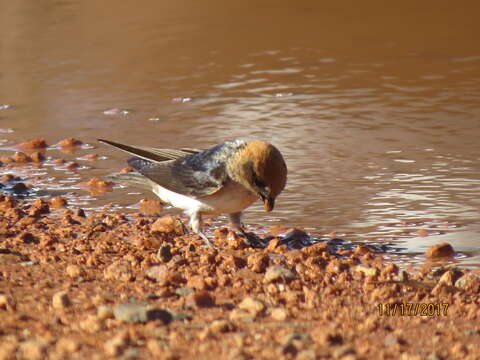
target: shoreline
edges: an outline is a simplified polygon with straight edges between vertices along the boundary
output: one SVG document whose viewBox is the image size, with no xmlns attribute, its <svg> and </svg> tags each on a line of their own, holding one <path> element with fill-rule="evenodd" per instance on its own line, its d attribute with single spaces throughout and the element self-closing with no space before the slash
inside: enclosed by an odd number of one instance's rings
<svg viewBox="0 0 480 360">
<path fill-rule="evenodd" d="M 354 250 L 332 253 L 326 243 L 320 243 L 298 250 L 290 250 L 275 237 L 264 250 L 247 247 L 242 238 L 224 228 L 215 230 L 217 249 L 206 248 L 197 236 L 184 233 L 183 226 L 177 217 L 167 216 L 156 219 L 139 215 L 131 221 L 121 214 L 101 212 L 85 216 L 84 211 L 66 209 L 63 204 L 37 199 L 32 205 L 1 195 L 0 200 L 0 307 L 2 326 L 0 332 L 0 359 L 143 358 L 186 359 L 190 358 L 265 359 L 281 358 L 294 359 L 477 359 L 480 352 L 474 344 L 480 342 L 480 281 L 478 271 L 453 267 L 433 268 L 424 267 L 415 272 L 403 270 L 366 246 L 358 246 Z"/>
</svg>

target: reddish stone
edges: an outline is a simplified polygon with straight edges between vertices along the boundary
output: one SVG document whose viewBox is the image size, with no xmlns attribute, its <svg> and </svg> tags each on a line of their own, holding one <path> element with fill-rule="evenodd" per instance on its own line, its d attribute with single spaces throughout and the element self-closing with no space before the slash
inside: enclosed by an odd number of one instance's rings
<svg viewBox="0 0 480 360">
<path fill-rule="evenodd" d="M 437 244 L 432 246 L 427 250 L 425 255 L 429 258 L 448 257 L 452 257 L 456 254 L 452 246 L 448 243 L 444 242 L 444 243 Z"/>
</svg>

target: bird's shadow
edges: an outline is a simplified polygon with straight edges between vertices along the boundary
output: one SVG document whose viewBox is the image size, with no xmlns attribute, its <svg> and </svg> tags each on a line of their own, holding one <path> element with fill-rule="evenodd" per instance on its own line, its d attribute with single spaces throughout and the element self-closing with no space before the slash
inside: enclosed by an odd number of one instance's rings
<svg viewBox="0 0 480 360">
<path fill-rule="evenodd" d="M 401 247 L 394 243 L 367 243 L 360 241 L 352 241 L 347 239 L 323 237 L 314 237 L 302 230 L 296 229 L 290 230 L 290 232 L 276 236 L 269 235 L 263 238 L 252 232 L 243 232 L 242 234 L 245 238 L 245 243 L 252 248 L 259 248 L 263 249 L 268 247 L 270 242 L 271 241 L 276 238 L 280 240 L 278 245 L 286 245 L 290 250 L 297 249 L 302 249 L 309 246 L 320 243 L 326 243 L 329 253 L 334 254 L 339 254 L 339 251 L 354 251 L 359 245 L 368 246 L 372 251 L 382 253 L 393 253 L 402 251 Z"/>
<path fill-rule="evenodd" d="M 275 237 L 270 235 L 263 238 L 252 232 L 243 232 L 242 234 L 245 238 L 245 242 L 249 247 L 256 248 L 265 248 L 269 245 L 267 244 Z"/>
<path fill-rule="evenodd" d="M 300 230 L 294 230 L 282 236 L 275 236 L 269 235 L 263 238 L 252 232 L 243 232 L 243 236 L 245 237 L 245 243 L 249 246 L 253 248 L 265 248 L 269 245 L 270 241 L 276 238 L 280 239 L 279 245 L 286 245 L 290 249 L 300 249 L 312 245 L 319 241 L 305 232 Z"/>
</svg>

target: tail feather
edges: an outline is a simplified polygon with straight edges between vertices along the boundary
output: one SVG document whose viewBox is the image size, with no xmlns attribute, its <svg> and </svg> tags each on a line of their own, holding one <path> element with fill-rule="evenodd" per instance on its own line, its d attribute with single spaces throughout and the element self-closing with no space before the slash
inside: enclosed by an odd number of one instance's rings
<svg viewBox="0 0 480 360">
<path fill-rule="evenodd" d="M 159 163 L 167 161 L 174 160 L 199 152 L 201 150 L 191 149 L 184 149 L 180 150 L 170 149 L 160 149 L 148 147 L 127 145 L 103 139 L 97 139 L 98 141 L 109 145 L 119 149 L 137 157 L 141 158 L 148 161 L 158 162 Z"/>
<path fill-rule="evenodd" d="M 136 187 L 148 190 L 152 190 L 153 182 L 139 173 L 132 172 L 125 174 L 113 174 L 105 176 L 104 179 L 110 181 L 123 184 L 132 185 Z"/>
</svg>

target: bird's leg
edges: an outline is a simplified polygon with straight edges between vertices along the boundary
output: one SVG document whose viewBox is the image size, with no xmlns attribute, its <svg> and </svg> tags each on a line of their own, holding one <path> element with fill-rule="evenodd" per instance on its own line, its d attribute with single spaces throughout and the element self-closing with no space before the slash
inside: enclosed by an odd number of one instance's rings
<svg viewBox="0 0 480 360">
<path fill-rule="evenodd" d="M 205 241 L 206 245 L 210 247 L 215 248 L 215 245 L 208 239 L 206 235 L 201 232 L 202 224 L 202 220 L 201 213 L 199 212 L 194 212 L 189 214 L 190 216 L 190 226 L 193 232 L 197 234 Z"/>
<path fill-rule="evenodd" d="M 216 246 L 208 239 L 206 235 L 201 232 L 196 233 L 205 241 L 207 247 L 214 248 L 216 248 Z"/>
<path fill-rule="evenodd" d="M 262 241 L 262 239 L 252 232 L 248 233 L 245 231 L 244 226 L 241 220 L 242 212 L 238 212 L 229 214 L 230 222 L 232 227 L 234 231 L 238 232 L 245 237 L 247 244 L 252 247 L 261 248 L 265 247 Z"/>
<path fill-rule="evenodd" d="M 242 212 L 237 212 L 237 213 L 233 213 L 229 214 L 230 221 L 231 227 L 232 227 L 234 231 L 238 232 L 245 236 L 246 236 L 246 233 L 244 229 L 243 223 L 241 221 Z"/>
</svg>

